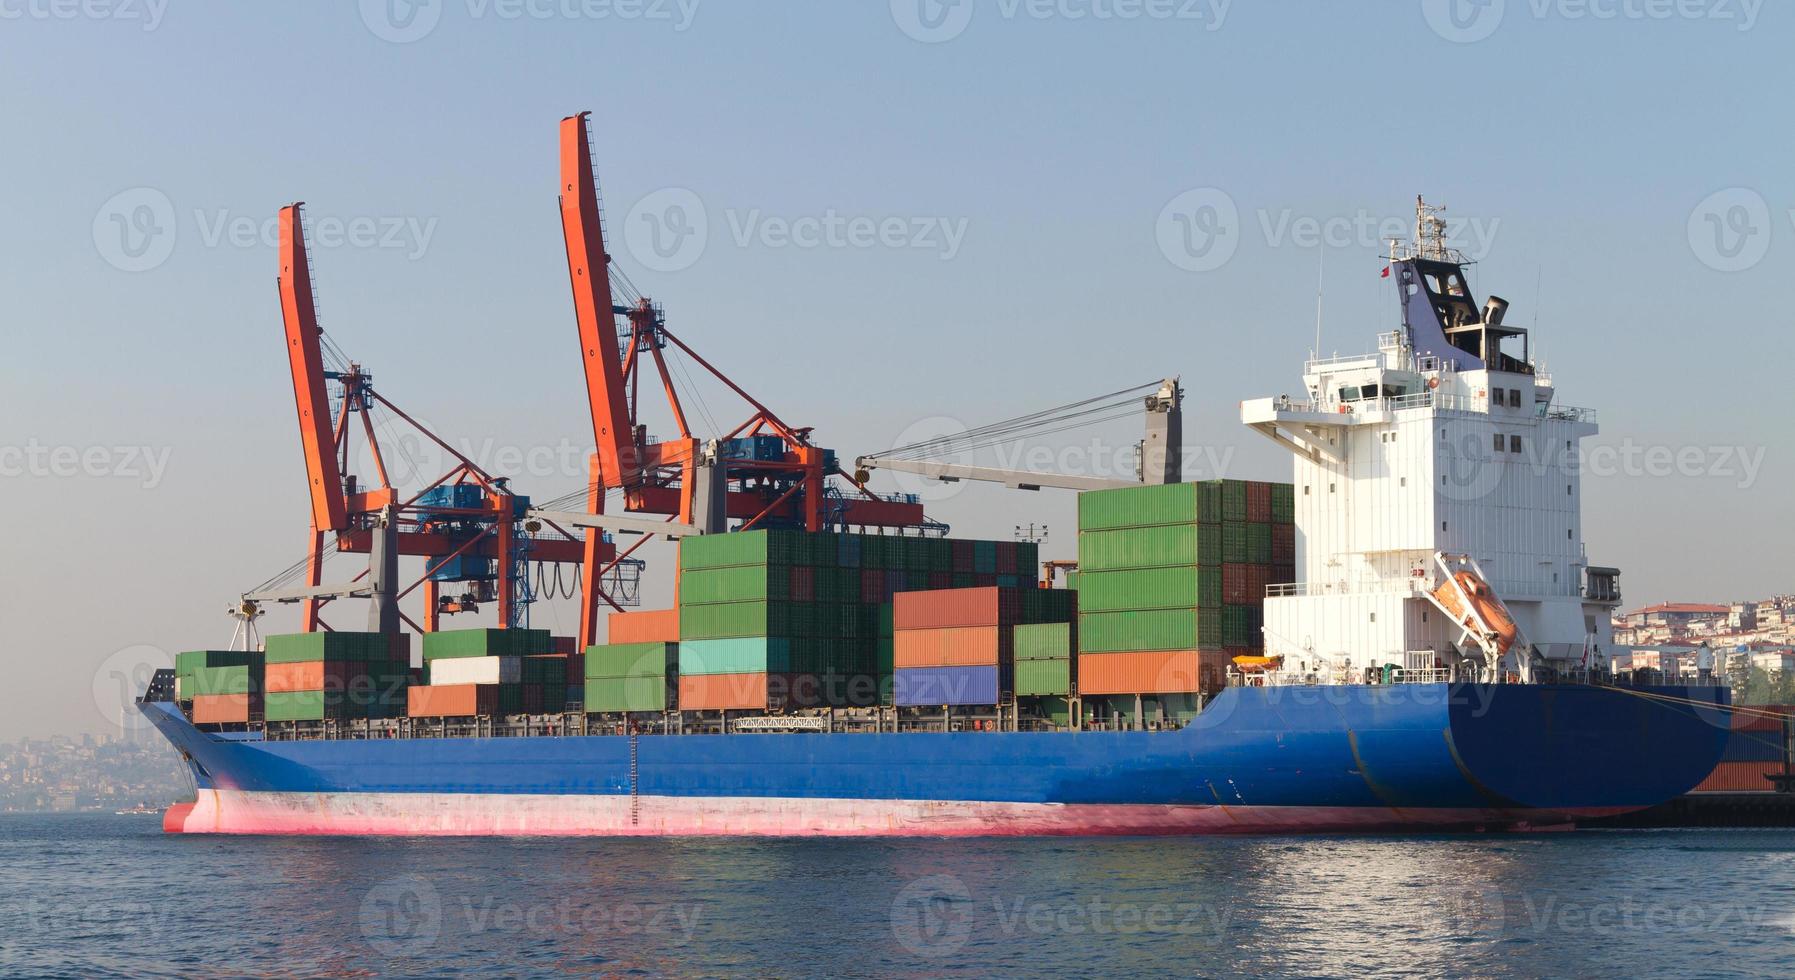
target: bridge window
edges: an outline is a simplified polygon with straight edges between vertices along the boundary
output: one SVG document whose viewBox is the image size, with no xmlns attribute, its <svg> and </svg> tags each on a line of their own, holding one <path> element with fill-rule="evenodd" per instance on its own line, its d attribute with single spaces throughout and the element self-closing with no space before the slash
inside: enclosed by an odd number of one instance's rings
<svg viewBox="0 0 1795 980">
<path fill-rule="evenodd" d="M 1518 454 L 1522 452 L 1522 438 L 1518 435 L 1511 435 L 1509 438 L 1510 447 L 1509 451 Z"/>
<path fill-rule="evenodd" d="M 1521 389 L 1510 389 L 1509 394 L 1509 406 L 1512 408 L 1519 408 L 1521 403 Z"/>
<path fill-rule="evenodd" d="M 1496 433 L 1493 437 L 1493 447 L 1495 452 L 1504 452 L 1506 443 L 1504 437 L 1501 433 Z"/>
</svg>

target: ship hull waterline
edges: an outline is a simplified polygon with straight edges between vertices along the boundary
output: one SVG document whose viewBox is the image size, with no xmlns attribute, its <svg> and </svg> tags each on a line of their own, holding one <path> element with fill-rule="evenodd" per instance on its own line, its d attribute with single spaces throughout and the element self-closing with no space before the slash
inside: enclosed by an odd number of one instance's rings
<svg viewBox="0 0 1795 980">
<path fill-rule="evenodd" d="M 1720 758 L 1727 730 L 1725 689 L 1696 687 L 1622 689 L 1575 686 L 1400 685 L 1227 689 L 1189 725 L 1175 732 L 905 733 L 674 735 L 275 741 L 198 731 L 169 703 L 145 703 L 142 709 L 188 760 L 198 789 L 196 801 L 169 811 L 164 828 L 181 833 L 450 836 L 936 836 L 1269 834 L 1539 829 L 1648 808 L 1696 786 Z"/>
</svg>

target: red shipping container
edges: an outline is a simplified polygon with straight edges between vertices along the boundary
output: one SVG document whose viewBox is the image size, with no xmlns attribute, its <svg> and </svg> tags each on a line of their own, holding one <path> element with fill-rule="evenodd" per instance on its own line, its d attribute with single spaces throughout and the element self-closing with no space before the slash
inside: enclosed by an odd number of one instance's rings
<svg viewBox="0 0 1795 980">
<path fill-rule="evenodd" d="M 932 629 L 911 629 L 895 631 L 893 643 L 894 666 L 898 668 L 956 666 L 988 666 L 999 665 L 1012 659 L 1012 629 L 996 626 L 975 626 Z"/>
<path fill-rule="evenodd" d="M 893 624 L 895 630 L 947 628 L 951 627 L 1016 625 L 1021 615 L 1021 596 L 1015 588 L 980 588 L 932 590 L 899 593 L 893 597 Z"/>
<path fill-rule="evenodd" d="M 1249 566 L 1242 563 L 1226 563 L 1222 567 L 1223 602 L 1229 604 L 1243 604 L 1252 601 L 1252 596 Z"/>
<path fill-rule="evenodd" d="M 1247 481 L 1246 486 L 1246 502 L 1247 506 L 1246 521 L 1254 523 L 1262 523 L 1271 521 L 1271 484 L 1258 481 Z"/>
<path fill-rule="evenodd" d="M 559 655 L 573 655 L 579 652 L 577 642 L 577 637 L 573 636 L 551 636 L 552 653 Z"/>
<path fill-rule="evenodd" d="M 414 686 L 408 689 L 408 716 L 413 717 L 459 717 L 496 714 L 498 705 L 498 685 L 460 685 Z"/>
<path fill-rule="evenodd" d="M 740 673 L 736 674 L 680 675 L 678 707 L 681 711 L 743 709 L 765 709 L 768 705 L 768 675 L 764 673 Z"/>
<path fill-rule="evenodd" d="M 252 707 L 256 714 L 260 713 L 259 699 L 249 694 L 222 694 L 218 695 L 199 695 L 193 698 L 192 723 L 199 724 L 247 723 L 251 718 Z"/>
<path fill-rule="evenodd" d="M 1270 567 L 1263 565 L 1247 565 L 1246 572 L 1248 595 L 1245 601 L 1249 603 L 1257 601 L 1265 597 L 1270 577 Z"/>
<path fill-rule="evenodd" d="M 1017 570 L 1017 550 L 1016 543 L 1012 541 L 1000 541 L 996 543 L 995 566 L 996 574 L 1015 574 Z"/>
<path fill-rule="evenodd" d="M 1295 527 L 1291 524 L 1272 524 L 1271 559 L 1274 565 L 1294 563 L 1294 543 Z"/>
<path fill-rule="evenodd" d="M 789 569 L 789 589 L 788 594 L 791 600 L 801 602 L 810 602 L 815 600 L 815 570 L 807 566 L 794 566 Z"/>
<path fill-rule="evenodd" d="M 951 571 L 958 573 L 969 573 L 975 571 L 975 565 L 973 544 L 970 540 L 956 539 L 951 542 Z"/>
<path fill-rule="evenodd" d="M 566 659 L 565 683 L 571 686 L 578 686 L 584 683 L 584 673 L 585 655 L 581 653 L 572 653 Z"/>
<path fill-rule="evenodd" d="M 1774 785 L 1768 777 L 1772 775 L 1780 775 L 1784 770 L 1782 762 L 1722 762 L 1691 792 L 1702 793 L 1731 793 L 1756 792 L 1769 793 L 1774 791 Z"/>
<path fill-rule="evenodd" d="M 875 603 L 884 601 L 884 575 L 883 570 L 869 569 L 860 571 L 860 602 L 865 603 Z"/>
<path fill-rule="evenodd" d="M 1199 651 L 1183 651 L 1080 654 L 1077 659 L 1078 688 L 1081 695 L 1116 694 L 1187 693 L 1200 691 L 1202 660 Z"/>
<path fill-rule="evenodd" d="M 608 644 L 637 643 L 658 643 L 677 642 L 679 638 L 679 609 L 611 613 L 609 617 Z"/>
</svg>

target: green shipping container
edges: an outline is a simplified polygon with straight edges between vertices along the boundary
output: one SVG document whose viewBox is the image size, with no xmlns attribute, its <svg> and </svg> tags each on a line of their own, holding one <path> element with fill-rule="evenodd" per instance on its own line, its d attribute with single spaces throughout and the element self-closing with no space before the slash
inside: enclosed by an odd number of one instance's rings
<svg viewBox="0 0 1795 980">
<path fill-rule="evenodd" d="M 783 600 L 790 598 L 791 573 L 788 566 L 745 565 L 693 570 L 682 574 L 679 586 L 679 600 L 682 606 L 725 602 Z"/>
<path fill-rule="evenodd" d="M 1241 605 L 1227 605 L 1222 608 L 1222 644 L 1227 647 L 1262 648 L 1263 642 L 1261 608 L 1257 606 Z"/>
<path fill-rule="evenodd" d="M 1070 659 L 1016 661 L 1014 668 L 1014 692 L 1017 696 L 1068 695 L 1071 691 L 1072 663 Z"/>
<path fill-rule="evenodd" d="M 270 722 L 319 720 L 350 717 L 348 710 L 339 697 L 327 705 L 325 692 L 321 691 L 305 692 L 284 692 L 267 694 L 264 698 L 264 719 Z"/>
<path fill-rule="evenodd" d="M 1222 619 L 1212 612 L 1204 613 L 1197 610 L 1152 610 L 1146 611 L 1080 614 L 1077 640 L 1080 653 L 1173 651 L 1220 648 L 1223 644 Z"/>
<path fill-rule="evenodd" d="M 679 546 L 681 571 L 698 569 L 755 565 L 788 566 L 807 563 L 803 560 L 808 549 L 814 554 L 814 545 L 807 549 L 805 542 L 806 532 L 790 530 L 760 530 L 701 536 L 682 539 Z"/>
<path fill-rule="evenodd" d="M 549 630 L 488 628 L 444 631 L 424 634 L 423 657 L 425 661 L 448 658 L 500 656 L 534 656 L 553 653 L 553 641 Z"/>
<path fill-rule="evenodd" d="M 1184 567 L 1088 573 L 1081 584 L 1079 610 L 1087 612 L 1109 612 L 1133 610 L 1213 608 L 1220 606 L 1222 597 L 1222 572 L 1218 567 Z"/>
<path fill-rule="evenodd" d="M 1084 589 L 1083 576 L 1094 572 L 1163 567 L 1220 565 L 1224 559 L 1225 549 L 1220 525 L 1183 525 L 1087 532 L 1081 532 L 1078 539 L 1080 590 Z"/>
<path fill-rule="evenodd" d="M 1075 653 L 1073 626 L 1069 623 L 1021 624 L 1013 628 L 1013 655 L 1016 661 L 1066 659 Z"/>
<path fill-rule="evenodd" d="M 1247 525 L 1247 562 L 1252 564 L 1269 565 L 1272 559 L 1272 527 L 1270 523 L 1254 523 Z"/>
<path fill-rule="evenodd" d="M 1200 523 L 1200 511 L 1201 483 L 1177 483 L 1082 492 L 1078 496 L 1078 527 L 1081 532 Z"/>
<path fill-rule="evenodd" d="M 754 636 L 791 635 L 800 622 L 811 618 L 811 605 L 772 601 L 749 601 L 680 607 L 680 638 L 685 639 L 707 639 Z"/>
<path fill-rule="evenodd" d="M 266 663 L 315 662 L 353 662 L 386 661 L 392 657 L 392 641 L 385 634 L 341 631 L 276 635 L 265 638 Z"/>
<path fill-rule="evenodd" d="M 1274 482 L 1271 486 L 1271 516 L 1274 523 L 1289 524 L 1294 521 L 1294 485 Z"/>
<path fill-rule="evenodd" d="M 1239 522 L 1228 522 L 1221 526 L 1222 536 L 1222 562 L 1229 564 L 1248 563 L 1250 560 L 1249 525 Z"/>
<path fill-rule="evenodd" d="M 593 645 L 587 648 L 584 662 L 585 678 L 664 678 L 677 670 L 680 644 L 671 643 L 647 642 L 638 643 Z"/>
<path fill-rule="evenodd" d="M 583 690 L 585 711 L 590 713 L 611 712 L 661 712 L 667 710 L 675 699 L 675 691 L 664 678 L 648 677 L 627 678 L 590 678 L 585 681 Z"/>
<path fill-rule="evenodd" d="M 263 654 L 255 651 L 185 651 L 177 654 L 175 670 L 178 675 L 191 676 L 200 668 L 210 668 L 253 665 L 263 663 Z"/>
<path fill-rule="evenodd" d="M 1221 482 L 1222 506 L 1222 520 L 1232 522 L 1245 522 L 1248 518 L 1248 494 L 1246 481 L 1232 480 L 1225 480 Z"/>
</svg>

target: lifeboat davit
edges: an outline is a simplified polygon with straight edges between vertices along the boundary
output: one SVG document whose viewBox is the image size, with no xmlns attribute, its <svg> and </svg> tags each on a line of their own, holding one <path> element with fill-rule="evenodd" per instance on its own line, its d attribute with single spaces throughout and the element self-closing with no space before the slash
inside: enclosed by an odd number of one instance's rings
<svg viewBox="0 0 1795 980">
<path fill-rule="evenodd" d="M 1442 583 L 1433 593 L 1434 597 L 1443 608 L 1451 612 L 1456 622 L 1480 634 L 1486 631 L 1479 626 L 1485 626 L 1497 645 L 1496 656 L 1504 656 L 1518 639 L 1518 628 L 1502 601 L 1476 573 L 1468 569 L 1460 569 L 1453 573 L 1452 580 Z M 1471 608 L 1465 607 L 1467 597 Z"/>
</svg>

